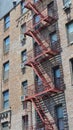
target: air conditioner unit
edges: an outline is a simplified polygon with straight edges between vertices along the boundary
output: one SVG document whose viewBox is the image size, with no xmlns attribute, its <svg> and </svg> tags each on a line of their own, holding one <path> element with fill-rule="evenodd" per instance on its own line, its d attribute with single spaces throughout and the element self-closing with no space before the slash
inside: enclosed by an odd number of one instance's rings
<svg viewBox="0 0 73 130">
<path fill-rule="evenodd" d="M 25 67 L 24 63 L 21 63 L 21 69 L 25 68 Z"/>
<path fill-rule="evenodd" d="M 26 96 L 24 95 L 23 94 L 20 98 L 22 102 L 24 101 Z"/>
<path fill-rule="evenodd" d="M 64 10 L 69 9 L 71 5 L 71 1 L 70 1 L 66 3 L 65 4 L 63 8 Z"/>
<path fill-rule="evenodd" d="M 27 38 L 23 35 L 25 34 L 20 34 L 20 41 L 22 42 Z"/>
</svg>

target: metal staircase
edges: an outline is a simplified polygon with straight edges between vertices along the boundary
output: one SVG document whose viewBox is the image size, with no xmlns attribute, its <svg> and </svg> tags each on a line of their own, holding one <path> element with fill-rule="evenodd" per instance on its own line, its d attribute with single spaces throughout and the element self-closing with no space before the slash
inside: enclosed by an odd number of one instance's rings
<svg viewBox="0 0 73 130">
<path fill-rule="evenodd" d="M 26 66 L 27 65 L 33 68 L 33 69 L 38 77 L 42 80 L 43 86 L 43 88 L 41 92 L 38 91 L 37 93 L 37 91 L 33 92 L 33 96 L 30 89 L 30 96 L 28 93 L 28 97 L 26 97 L 25 101 L 30 101 L 28 100 L 32 101 L 33 104 L 38 114 L 44 125 L 45 129 L 46 130 L 54 130 L 54 128 L 52 124 L 48 118 L 47 117 L 44 110 L 43 109 L 41 105 L 41 101 L 40 99 L 42 95 L 46 95 L 48 93 L 52 94 L 53 93 L 57 93 L 61 91 L 57 89 L 52 82 L 51 77 L 50 79 L 49 74 L 48 76 L 43 68 L 42 69 L 41 63 L 39 59 L 40 56 L 36 57 L 38 58 L 34 57 L 34 60 L 33 58 L 29 58 L 28 57 L 29 61 L 27 60 Z M 41 54 L 42 52 L 41 57 L 45 56 L 43 57 L 46 57 L 46 53 L 48 55 L 48 59 L 53 57 L 57 55 L 60 52 L 58 52 L 56 47 L 56 50 L 52 50 L 50 47 L 50 46 L 47 48 L 39 36 L 39 31 L 37 31 L 41 29 L 39 28 L 38 30 L 35 30 L 33 26 L 32 27 L 31 29 L 30 25 L 29 23 L 29 29 L 25 29 L 27 30 L 25 34 L 23 34 L 31 37 L 35 40 L 35 43 L 36 41 L 39 47 L 40 45 L 42 49 Z M 55 18 L 48 15 L 49 16 L 44 16 L 37 8 L 35 3 L 33 3 L 30 1 L 31 2 L 27 2 L 25 6 L 27 8 L 30 10 L 32 10 L 35 14 L 40 15 L 41 18 L 44 22 L 52 24 L 52 20 L 54 22 L 56 19 Z M 41 2 L 43 1 L 41 0 L 40 0 Z M 40 28 L 42 29 L 44 28 Z"/>
<path fill-rule="evenodd" d="M 39 98 L 36 98 L 31 100 L 32 101 L 37 112 L 40 117 L 40 118 L 42 121 L 46 129 L 47 130 L 54 130 L 52 123 L 51 123 L 45 114 L 44 110 L 41 108 L 40 99 Z"/>
</svg>

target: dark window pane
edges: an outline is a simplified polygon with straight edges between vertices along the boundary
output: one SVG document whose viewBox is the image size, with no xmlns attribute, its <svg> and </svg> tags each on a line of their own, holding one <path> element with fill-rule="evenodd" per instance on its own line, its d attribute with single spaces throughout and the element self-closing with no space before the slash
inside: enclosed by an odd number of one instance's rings
<svg viewBox="0 0 73 130">
<path fill-rule="evenodd" d="M 71 75 L 71 80 L 73 85 L 73 58 L 71 59 L 70 60 L 70 65 Z"/>
<path fill-rule="evenodd" d="M 5 91 L 4 93 L 3 91 L 3 108 L 5 109 L 9 107 L 9 91 Z"/>
<path fill-rule="evenodd" d="M 9 62 L 8 62 L 3 65 L 4 69 L 3 76 L 4 80 L 8 79 L 9 77 Z"/>
<path fill-rule="evenodd" d="M 22 62 L 26 62 L 27 58 L 27 55 L 26 50 L 22 52 Z"/>
<path fill-rule="evenodd" d="M 67 28 L 68 40 L 70 44 L 73 43 L 73 22 L 72 22 L 68 24 L 67 23 Z"/>
<path fill-rule="evenodd" d="M 5 53 L 9 51 L 10 39 L 10 37 L 6 37 L 8 38 L 5 38 L 4 43 L 4 51 Z"/>
<path fill-rule="evenodd" d="M 60 87 L 60 70 L 58 65 L 57 67 L 55 67 L 53 68 L 54 78 L 55 87 Z"/>
<path fill-rule="evenodd" d="M 57 119 L 58 129 L 60 130 L 64 130 L 64 123 L 63 119 L 64 115 L 63 117 L 63 112 L 62 105 L 58 106 L 56 106 Z"/>
<path fill-rule="evenodd" d="M 57 36 L 56 32 L 54 32 L 50 35 L 51 43 L 55 43 L 57 40 Z"/>
<path fill-rule="evenodd" d="M 28 130 L 28 115 L 22 117 L 23 125 L 23 130 L 26 129 L 24 130 Z"/>
<path fill-rule="evenodd" d="M 22 87 L 23 95 L 27 96 L 27 88 L 28 86 L 27 81 L 23 81 L 25 82 L 22 82 Z"/>
<path fill-rule="evenodd" d="M 21 2 L 21 11 L 22 15 L 24 13 L 26 13 L 27 9 L 25 7 L 25 1 L 23 2 Z"/>
<path fill-rule="evenodd" d="M 54 2 L 51 2 L 48 6 L 48 15 L 53 17 L 54 15 Z"/>
<path fill-rule="evenodd" d="M 5 25 L 5 29 L 9 28 L 10 26 L 10 17 L 8 13 L 7 17 L 6 15 L 4 21 Z"/>
<path fill-rule="evenodd" d="M 21 32 L 23 35 L 26 31 L 26 24 L 23 24 L 21 27 Z"/>
<path fill-rule="evenodd" d="M 40 26 L 40 15 L 35 15 L 34 18 L 34 23 L 33 24 L 35 25 L 35 29 L 38 29 Z"/>
<path fill-rule="evenodd" d="M 59 124 L 59 130 L 64 130 L 64 123 L 63 119 L 59 119 L 58 126 Z"/>
</svg>

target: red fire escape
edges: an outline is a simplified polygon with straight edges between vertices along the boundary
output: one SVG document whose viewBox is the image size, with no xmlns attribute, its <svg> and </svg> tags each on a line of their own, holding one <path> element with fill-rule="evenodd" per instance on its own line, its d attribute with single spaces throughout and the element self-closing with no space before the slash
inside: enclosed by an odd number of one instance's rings
<svg viewBox="0 0 73 130">
<path fill-rule="evenodd" d="M 28 57 L 28 60 L 26 64 L 27 65 L 31 67 L 32 67 L 36 74 L 42 81 L 42 90 L 40 92 L 35 90 L 28 90 L 28 97 L 24 100 L 27 101 L 31 101 L 33 104 L 38 114 L 44 125 L 45 129 L 46 130 L 54 130 L 54 128 L 52 124 L 46 115 L 43 109 L 42 108 L 40 101 L 40 98 L 42 98 L 42 95 L 46 95 L 48 93 L 50 94 L 59 92 L 61 91 L 56 88 L 55 87 L 50 78 L 46 73 L 42 67 L 40 63 L 40 61 L 39 59 L 49 58 L 48 59 L 53 57 L 59 53 L 56 49 L 53 49 L 49 47 L 46 47 L 44 43 L 43 45 L 43 41 L 40 39 L 39 34 L 40 32 L 44 27 L 53 23 L 56 21 L 56 18 L 51 16 L 45 16 L 37 9 L 36 4 L 31 2 L 26 2 L 28 3 L 24 6 L 30 10 L 32 10 L 35 14 L 40 16 L 41 18 L 39 23 L 37 24 L 41 23 L 41 25 L 38 29 L 34 29 L 36 25 L 35 25 L 31 28 L 29 23 L 29 27 L 26 29 L 26 33 L 23 35 L 27 35 L 31 37 L 35 40 L 35 43 L 36 41 L 39 47 L 40 45 L 42 50 L 41 53 L 39 55 L 33 58 Z M 41 2 L 42 2 L 42 0 L 38 0 Z"/>
</svg>

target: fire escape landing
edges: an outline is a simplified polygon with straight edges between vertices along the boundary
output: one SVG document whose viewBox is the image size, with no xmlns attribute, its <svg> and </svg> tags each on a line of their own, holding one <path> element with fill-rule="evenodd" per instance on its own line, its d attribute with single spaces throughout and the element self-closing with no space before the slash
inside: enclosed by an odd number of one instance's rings
<svg viewBox="0 0 73 130">
<path fill-rule="evenodd" d="M 27 30 L 25 34 L 23 35 L 27 35 L 31 37 L 35 40 L 36 43 L 37 41 L 38 46 L 41 46 L 42 50 L 41 54 L 42 53 L 41 55 L 36 58 L 36 57 L 32 59 L 32 58 L 30 59 L 29 57 L 29 61 L 27 61 L 26 65 L 30 66 L 31 67 L 32 67 L 36 74 L 42 81 L 43 87 L 42 85 L 43 90 L 42 88 L 41 92 L 37 92 L 36 90 L 28 90 L 28 97 L 25 98 L 25 101 L 31 101 L 33 104 L 35 108 L 35 109 L 37 112 L 44 125 L 45 129 L 46 130 L 54 130 L 54 128 L 52 124 L 46 115 L 43 109 L 42 108 L 40 100 L 40 97 L 43 101 L 42 96 L 47 94 L 51 95 L 51 94 L 60 92 L 60 90 L 56 88 L 55 87 L 53 83 L 52 82 L 50 77 L 46 75 L 46 72 L 42 69 L 40 60 L 39 59 L 40 56 L 43 57 L 43 54 L 45 58 L 47 53 L 48 57 L 48 58 L 53 57 L 59 53 L 57 50 L 52 50 L 50 47 L 46 48 L 45 44 L 43 44 L 42 40 L 38 37 L 38 33 L 36 33 L 40 31 L 34 29 L 33 30 L 33 26 L 31 30 L 30 26 L 29 29 L 25 29 Z M 43 20 L 46 24 L 47 22 L 47 25 L 51 24 L 56 21 L 56 18 L 48 15 L 49 16 L 44 16 L 37 8 L 35 3 L 27 2 L 25 6 L 27 8 L 30 10 L 32 10 L 36 15 L 40 15 L 42 22 Z M 39 30 L 44 29 L 43 28 L 43 27 L 40 29 L 39 27 Z M 43 1 L 41 0 L 40 0 L 41 2 Z"/>
</svg>

